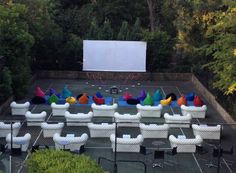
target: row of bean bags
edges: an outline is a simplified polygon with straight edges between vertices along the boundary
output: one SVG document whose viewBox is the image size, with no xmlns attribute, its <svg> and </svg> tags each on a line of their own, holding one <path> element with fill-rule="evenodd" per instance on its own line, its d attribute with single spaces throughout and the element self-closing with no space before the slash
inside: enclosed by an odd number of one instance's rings
<svg viewBox="0 0 236 173">
<path fill-rule="evenodd" d="M 143 90 L 142 90 L 137 98 L 133 98 L 132 94 L 128 92 L 125 92 L 124 96 L 123 94 L 123 99 L 127 101 L 127 104 L 134 104 L 132 105 L 139 104 L 141 100 L 142 102 L 143 100 L 143 105 L 153 105 L 155 101 L 160 101 L 160 102 L 163 106 L 168 105 L 170 105 L 172 101 L 176 101 L 177 100 L 177 103 L 179 106 L 183 105 L 187 105 L 188 100 L 189 101 L 193 101 L 193 105 L 196 106 L 200 106 L 204 105 L 204 104 L 200 97 L 195 95 L 193 92 L 186 94 L 188 95 L 184 95 L 182 94 L 180 98 L 176 99 L 178 98 L 177 97 L 174 93 L 171 93 L 167 94 L 165 99 L 164 100 L 161 92 L 158 88 L 154 94 L 152 98 L 149 93 L 145 94 L 147 93 Z"/>
</svg>

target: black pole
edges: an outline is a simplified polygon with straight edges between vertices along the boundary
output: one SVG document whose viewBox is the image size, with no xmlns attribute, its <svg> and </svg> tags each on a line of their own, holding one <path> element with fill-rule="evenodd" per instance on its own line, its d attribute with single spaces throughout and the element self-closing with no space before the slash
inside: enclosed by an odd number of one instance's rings
<svg viewBox="0 0 236 173">
<path fill-rule="evenodd" d="M 222 124 L 220 127 L 220 136 L 218 148 L 218 156 L 217 169 L 217 173 L 221 172 L 220 171 L 220 161 L 222 153 L 221 143 L 222 129 Z"/>
<path fill-rule="evenodd" d="M 12 152 L 13 138 L 13 129 L 12 120 L 10 124 L 11 124 L 11 154 L 12 156 Z"/>
<path fill-rule="evenodd" d="M 117 122 L 115 122 L 115 147 L 114 160 L 114 173 L 117 173 Z"/>
</svg>

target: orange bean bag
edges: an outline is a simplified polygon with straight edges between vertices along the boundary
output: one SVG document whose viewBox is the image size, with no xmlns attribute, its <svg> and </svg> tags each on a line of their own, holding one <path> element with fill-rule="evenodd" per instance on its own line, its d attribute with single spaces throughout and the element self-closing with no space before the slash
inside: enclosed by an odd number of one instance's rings
<svg viewBox="0 0 236 173">
<path fill-rule="evenodd" d="M 177 104 L 180 106 L 183 105 L 187 106 L 187 101 L 184 95 L 182 94 L 180 98 L 177 100 Z"/>
<path fill-rule="evenodd" d="M 89 99 L 87 93 L 83 93 L 83 95 L 79 98 L 78 102 L 80 103 L 78 104 L 88 104 Z"/>
</svg>

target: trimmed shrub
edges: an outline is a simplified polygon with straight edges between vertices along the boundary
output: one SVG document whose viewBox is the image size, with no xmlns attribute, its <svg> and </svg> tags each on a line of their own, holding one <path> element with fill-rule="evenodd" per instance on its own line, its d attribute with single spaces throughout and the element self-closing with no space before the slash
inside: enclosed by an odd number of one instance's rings
<svg viewBox="0 0 236 173">
<path fill-rule="evenodd" d="M 105 173 L 102 169 L 94 160 L 90 159 L 90 157 L 83 155 L 72 154 L 72 153 L 65 151 L 59 150 L 45 149 L 43 150 L 38 150 L 31 155 L 27 162 L 28 173 Z"/>
</svg>

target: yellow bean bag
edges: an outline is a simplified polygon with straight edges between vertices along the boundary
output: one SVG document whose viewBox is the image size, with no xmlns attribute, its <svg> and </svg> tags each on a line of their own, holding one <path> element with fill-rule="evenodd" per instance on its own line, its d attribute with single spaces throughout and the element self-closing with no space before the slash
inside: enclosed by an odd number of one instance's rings
<svg viewBox="0 0 236 173">
<path fill-rule="evenodd" d="M 167 99 L 161 100 L 160 103 L 164 106 L 171 104 L 172 100 L 172 98 L 170 97 Z"/>
<path fill-rule="evenodd" d="M 66 100 L 67 103 L 71 104 L 75 104 L 76 103 L 76 99 L 73 97 L 67 97 Z"/>
</svg>

